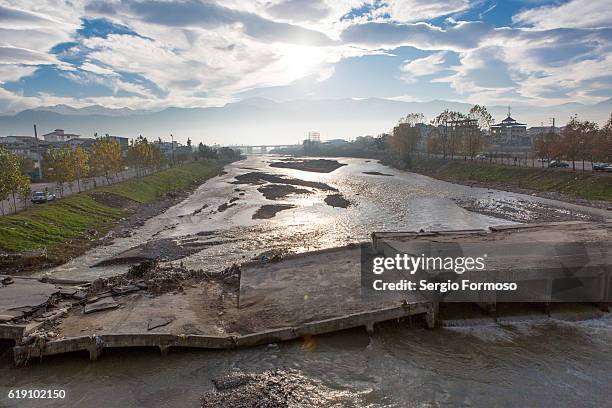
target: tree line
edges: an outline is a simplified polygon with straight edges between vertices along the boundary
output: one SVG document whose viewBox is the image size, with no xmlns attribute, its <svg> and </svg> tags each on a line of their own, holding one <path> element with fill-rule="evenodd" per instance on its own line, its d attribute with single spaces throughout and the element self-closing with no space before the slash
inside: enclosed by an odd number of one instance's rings
<svg viewBox="0 0 612 408">
<path fill-rule="evenodd" d="M 411 113 L 401 118 L 398 123 L 386 137 L 385 145 L 389 151 L 405 164 L 409 164 L 414 156 L 420 154 L 422 150 L 434 154 L 441 154 L 444 159 L 458 155 L 473 158 L 487 146 L 486 136 L 494 120 L 484 106 L 474 105 L 467 114 L 446 109 L 429 122 L 431 126 L 427 130 L 427 142 L 424 150 L 419 147 L 422 140 L 425 126 L 423 113 Z"/>
<path fill-rule="evenodd" d="M 467 114 L 455 111 L 445 110 L 431 120 L 431 126 L 427 130 L 426 146 L 420 146 L 424 133 L 424 115 L 420 113 L 411 113 L 401 118 L 398 123 L 388 135 L 383 135 L 385 148 L 396 158 L 402 161 L 404 165 L 409 165 L 413 157 L 419 155 L 423 152 L 440 155 L 444 158 L 459 156 L 472 159 L 480 153 L 487 152 L 494 142 L 490 137 L 490 132 L 494 119 L 484 106 L 474 105 Z M 574 115 L 560 132 L 546 132 L 532 140 L 531 153 L 532 157 L 549 160 L 553 159 L 570 161 L 575 171 L 577 162 L 582 162 L 583 168 L 586 161 L 612 163 L 612 113 L 607 122 L 600 128 L 597 123 L 580 119 Z"/>
<path fill-rule="evenodd" d="M 163 142 L 159 139 L 152 143 L 144 136 L 131 140 L 125 155 L 119 142 L 109 135 L 101 136 L 95 135 L 95 140 L 89 149 L 85 149 L 81 146 L 49 149 L 42 156 L 42 173 L 45 179 L 56 183 L 59 194 L 63 194 L 65 184 L 76 185 L 80 193 L 83 179 L 94 177 L 103 177 L 108 184 L 122 176 L 125 169 L 132 168 L 136 177 L 141 177 L 166 166 L 193 160 L 213 159 L 225 162 L 233 161 L 241 157 L 239 152 L 227 147 L 214 148 L 201 143 L 195 151 L 191 148 L 191 141 L 188 139 L 187 148 L 170 158 L 163 154 L 160 147 Z M 12 197 L 13 210 L 16 211 L 18 199 L 22 199 L 26 207 L 32 191 L 30 179 L 31 161 L 11 153 L 0 145 L 0 203 Z M 2 215 L 6 211 L 2 205 Z"/>
<path fill-rule="evenodd" d="M 553 131 L 543 133 L 534 140 L 533 145 L 533 156 L 542 159 L 542 167 L 545 160 L 558 159 L 564 159 L 572 162 L 572 168 L 576 170 L 576 162 L 582 162 L 583 170 L 585 161 L 612 163 L 612 113 L 604 125 L 600 129 L 597 123 L 586 120 L 580 120 L 576 115 L 571 117 L 569 121 L 559 134 Z"/>
</svg>

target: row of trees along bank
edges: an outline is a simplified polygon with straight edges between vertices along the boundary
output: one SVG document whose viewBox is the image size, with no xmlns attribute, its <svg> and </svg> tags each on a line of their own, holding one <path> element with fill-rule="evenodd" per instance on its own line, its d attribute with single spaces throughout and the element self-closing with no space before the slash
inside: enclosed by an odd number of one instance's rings
<svg viewBox="0 0 612 408">
<path fill-rule="evenodd" d="M 83 180 L 92 177 L 103 177 L 107 184 L 122 179 L 126 170 L 132 169 L 138 178 L 174 164 L 203 159 L 214 159 L 223 162 L 230 162 L 239 158 L 240 153 L 227 147 L 213 148 L 200 143 L 195 151 L 191 147 L 191 140 L 188 141 L 188 153 L 183 152 L 168 157 L 160 151 L 161 142 L 149 142 L 146 137 L 140 136 L 130 142 L 125 155 L 119 142 L 108 135 L 100 137 L 96 135 L 96 139 L 89 149 L 85 149 L 78 145 L 73 148 L 50 149 L 43 156 L 43 173 L 47 181 L 55 182 L 60 195 L 64 192 L 64 184 L 76 184 L 80 193 Z M 13 210 L 17 209 L 16 205 L 18 197 L 27 206 L 31 193 L 31 187 L 27 161 L 0 146 L 0 200 L 3 215 L 5 210 L 3 204 L 7 198 L 12 198 Z"/>
<path fill-rule="evenodd" d="M 433 119 L 430 128 L 423 124 L 425 115 L 419 113 L 411 113 L 400 119 L 398 124 L 390 133 L 379 136 L 383 142 L 375 145 L 382 145 L 392 157 L 409 166 L 414 157 L 426 153 L 453 159 L 457 156 L 472 159 L 481 152 L 489 154 L 494 148 L 494 142 L 491 138 L 490 131 L 494 121 L 484 106 L 474 105 L 468 113 L 445 110 Z M 532 159 L 563 160 L 571 161 L 574 170 L 576 161 L 612 162 L 612 115 L 601 128 L 594 122 L 580 120 L 574 115 L 560 133 L 550 132 L 542 134 L 533 140 L 530 155 Z M 426 142 L 423 147 L 424 137 Z"/>
<path fill-rule="evenodd" d="M 541 135 L 534 140 L 533 145 L 533 156 L 542 159 L 564 159 L 572 162 L 572 167 L 575 171 L 577 161 L 582 161 L 583 167 L 584 168 L 584 161 L 612 163 L 612 113 L 607 122 L 600 129 L 597 123 L 585 120 L 581 122 L 576 115 L 572 117 L 560 134 L 549 132 Z"/>
<path fill-rule="evenodd" d="M 424 150 L 428 153 L 441 155 L 444 159 L 448 157 L 452 158 L 458 155 L 473 158 L 485 149 L 488 143 L 486 136 L 494 122 L 492 117 L 484 106 L 474 105 L 467 114 L 446 109 L 434 118 L 431 122 L 432 127 L 428 127 L 425 149 L 420 148 L 425 129 L 423 113 L 411 113 L 400 119 L 398 124 L 386 138 L 385 144 L 389 151 L 406 164 L 410 164 L 413 156 L 418 155 Z"/>
</svg>

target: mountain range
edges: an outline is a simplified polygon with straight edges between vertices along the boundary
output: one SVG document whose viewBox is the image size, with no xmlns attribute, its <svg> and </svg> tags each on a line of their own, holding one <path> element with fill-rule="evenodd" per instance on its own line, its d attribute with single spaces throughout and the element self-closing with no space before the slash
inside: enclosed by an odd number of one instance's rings
<svg viewBox="0 0 612 408">
<path fill-rule="evenodd" d="M 81 108 L 59 105 L 25 110 L 13 115 L 0 115 L 0 135 L 33 135 L 33 123 L 37 126 L 40 135 L 58 128 L 90 138 L 96 133 L 133 137 L 142 135 L 152 139 L 168 139 L 171 132 L 177 140 L 184 142 L 190 137 L 193 143 L 246 144 L 291 144 L 300 142 L 312 130 L 319 131 L 324 139 L 344 138 L 348 139 L 363 135 L 375 135 L 389 130 L 403 116 L 411 112 L 421 112 L 429 120 L 445 109 L 466 112 L 471 108 L 471 104 L 441 100 L 427 102 L 409 102 L 377 98 L 325 100 L 298 100 L 278 102 L 262 98 L 252 98 L 218 107 L 194 108 L 180 108 L 172 107 L 154 111 L 125 108 L 114 109 L 96 105 Z M 530 126 L 549 125 L 550 118 L 555 117 L 557 127 L 565 124 L 571 115 L 576 114 L 582 119 L 592 120 L 602 124 L 609 118 L 612 111 L 612 98 L 593 105 L 573 103 L 544 107 L 525 105 L 511 107 L 511 117 Z M 486 107 L 498 123 L 508 115 L 508 107 L 495 105 Z"/>
</svg>

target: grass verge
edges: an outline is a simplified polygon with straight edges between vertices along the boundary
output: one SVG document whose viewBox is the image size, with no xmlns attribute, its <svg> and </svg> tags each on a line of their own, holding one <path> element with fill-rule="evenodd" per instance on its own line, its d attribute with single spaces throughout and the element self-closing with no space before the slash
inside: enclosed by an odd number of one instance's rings
<svg viewBox="0 0 612 408">
<path fill-rule="evenodd" d="M 200 184 L 219 173 L 220 167 L 215 161 L 199 161 L 172 168 L 138 179 L 134 179 L 113 185 L 70 196 L 53 203 L 34 206 L 17 214 L 0 217 L 0 252 L 13 253 L 24 253 L 42 250 L 53 263 L 58 263 L 75 253 L 74 246 L 87 247 L 84 241 L 90 241 L 90 231 L 95 230 L 99 235 L 109 230 L 114 222 L 126 215 L 126 210 L 95 199 L 97 194 L 104 193 L 117 196 L 123 203 L 126 199 L 142 204 L 151 202 L 169 193 L 182 190 L 193 184 Z"/>
<path fill-rule="evenodd" d="M 481 162 L 446 161 L 439 159 L 417 160 L 410 170 L 445 180 L 459 182 L 472 182 L 488 184 L 495 188 L 504 187 L 543 192 L 556 192 L 570 197 L 591 200 L 597 200 L 612 201 L 612 175 L 589 172 L 576 171 L 576 172 L 557 169 L 513 167 Z"/>
</svg>

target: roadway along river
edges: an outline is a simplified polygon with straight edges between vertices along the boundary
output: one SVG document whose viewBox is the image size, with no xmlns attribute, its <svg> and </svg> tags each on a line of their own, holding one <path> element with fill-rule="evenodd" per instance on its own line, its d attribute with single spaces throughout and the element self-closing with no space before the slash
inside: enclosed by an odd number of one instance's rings
<svg viewBox="0 0 612 408">
<path fill-rule="evenodd" d="M 0 405 L 31 406 L 199 406 L 202 395 L 207 406 L 235 406 L 238 397 L 260 402 L 286 400 L 291 407 L 304 400 L 303 406 L 557 406 L 560 401 L 569 406 L 604 406 L 609 404 L 609 374 L 612 370 L 610 347 L 612 340 L 612 322 L 609 318 L 575 323 L 559 321 L 527 322 L 500 325 L 424 330 L 388 324 L 378 328 L 372 336 L 359 329 L 316 338 L 312 340 L 232 351 L 176 351 L 163 358 L 155 351 L 106 352 L 99 362 L 90 363 L 85 355 L 46 358 L 44 363 L 16 369 L 1 365 Z M 233 262 L 248 259 L 269 250 L 300 251 L 335 246 L 367 239 L 373 230 L 461 229 L 512 222 L 465 210 L 458 203 L 477 201 L 490 214 L 501 214 L 514 220 L 529 220 L 544 212 L 553 217 L 584 218 L 572 208 L 552 208 L 552 202 L 528 196 L 451 184 L 396 170 L 362 159 L 338 159 L 347 165 L 327 174 L 269 167 L 270 156 L 252 156 L 226 168 L 227 173 L 205 183 L 184 201 L 135 230 L 131 236 L 117 239 L 112 245 L 100 247 L 49 273 L 57 276 L 89 278 L 121 272 L 128 266 L 88 267 L 148 241 L 177 242 L 180 248 L 195 249 L 182 259 L 186 266 L 216 271 Z M 323 201 L 332 192 L 297 185 L 312 192 L 268 201 L 258 190 L 262 185 L 234 184 L 235 177 L 257 171 L 288 176 L 304 181 L 322 182 L 337 189 L 351 204 L 347 208 L 333 207 Z M 7 401 L 8 389 L 66 389 L 67 399 L 63 404 L 51 401 Z M 251 218 L 262 205 L 283 204 L 295 206 L 266 219 Z M 217 382 L 217 393 L 213 381 L 229 376 L 230 380 Z M 363 172 L 378 172 L 388 175 L 371 175 Z M 169 259 L 179 260 L 168 251 Z"/>
</svg>

